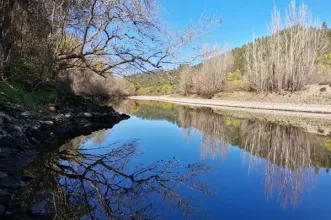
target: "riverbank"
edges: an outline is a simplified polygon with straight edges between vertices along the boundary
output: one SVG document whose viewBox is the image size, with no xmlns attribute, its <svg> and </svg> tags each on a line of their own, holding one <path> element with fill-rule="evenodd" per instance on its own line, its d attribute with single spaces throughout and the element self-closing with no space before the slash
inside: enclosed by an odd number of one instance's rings
<svg viewBox="0 0 331 220">
<path fill-rule="evenodd" d="M 166 96 L 132 96 L 128 98 L 135 100 L 143 100 L 160 101 L 183 105 L 195 106 L 202 107 L 208 107 L 220 109 L 237 110 L 256 113 L 277 115 L 288 116 L 296 116 L 314 118 L 320 118 L 331 119 L 331 105 L 321 104 L 306 104 L 277 102 L 263 101 L 243 101 L 225 100 L 217 98 L 209 99 L 195 98 L 189 97 L 185 97 L 177 95 L 173 96 L 170 95 Z"/>
<path fill-rule="evenodd" d="M 9 217 L 15 214 L 12 210 L 16 210 L 12 206 L 19 197 L 19 189 L 27 182 L 32 180 L 34 176 L 23 176 L 20 172 L 27 166 L 41 153 L 62 145 L 72 138 L 82 135 L 88 135 L 97 130 L 111 128 L 120 121 L 130 118 L 127 115 L 118 113 L 111 107 L 99 105 L 82 97 L 71 94 L 62 94 L 59 98 L 50 105 L 39 106 L 39 108 L 32 108 L 28 109 L 24 107 L 15 108 L 14 105 L 0 105 L 0 216 Z"/>
</svg>

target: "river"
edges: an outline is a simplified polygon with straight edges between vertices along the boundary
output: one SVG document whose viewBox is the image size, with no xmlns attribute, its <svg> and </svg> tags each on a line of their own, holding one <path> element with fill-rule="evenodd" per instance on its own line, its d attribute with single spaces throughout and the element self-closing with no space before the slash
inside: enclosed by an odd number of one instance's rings
<svg viewBox="0 0 331 220">
<path fill-rule="evenodd" d="M 305 123 L 297 120 L 282 120 L 259 115 L 255 116 L 213 109 L 183 106 L 159 102 L 128 100 L 113 107 L 118 111 L 129 114 L 131 118 L 116 125 L 112 129 L 97 131 L 88 136 L 77 137 L 64 145 L 42 154 L 23 173 L 35 177 L 21 189 L 22 204 L 29 208 L 32 216 L 62 219 L 184 219 L 329 219 L 331 215 L 331 175 L 329 171 L 331 164 L 331 134 L 319 124 L 315 130 L 312 122 Z"/>
</svg>

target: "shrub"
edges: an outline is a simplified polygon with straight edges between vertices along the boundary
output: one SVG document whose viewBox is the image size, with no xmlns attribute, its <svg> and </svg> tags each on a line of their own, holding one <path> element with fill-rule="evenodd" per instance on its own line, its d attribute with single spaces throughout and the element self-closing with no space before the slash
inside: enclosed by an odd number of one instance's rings
<svg viewBox="0 0 331 220">
<path fill-rule="evenodd" d="M 164 84 L 166 85 L 158 86 L 140 87 L 139 88 L 136 92 L 136 94 L 141 95 L 162 95 L 169 94 L 175 91 L 176 87 L 169 84 Z"/>
<path fill-rule="evenodd" d="M 325 142 L 325 147 L 329 150 L 331 151 L 331 139 L 327 139 Z"/>
<path fill-rule="evenodd" d="M 167 94 L 173 90 L 173 86 L 168 84 L 166 84 L 161 87 L 161 91 L 165 93 L 166 94 Z"/>
<path fill-rule="evenodd" d="M 331 70 L 331 53 L 326 53 L 328 54 L 324 54 L 318 57 L 316 63 L 319 68 L 326 71 Z"/>
<path fill-rule="evenodd" d="M 235 70 L 237 71 L 229 72 L 227 74 L 226 79 L 227 89 L 231 90 L 231 91 L 235 90 L 239 90 L 243 88 L 243 78 L 242 74 L 240 70 Z"/>
</svg>

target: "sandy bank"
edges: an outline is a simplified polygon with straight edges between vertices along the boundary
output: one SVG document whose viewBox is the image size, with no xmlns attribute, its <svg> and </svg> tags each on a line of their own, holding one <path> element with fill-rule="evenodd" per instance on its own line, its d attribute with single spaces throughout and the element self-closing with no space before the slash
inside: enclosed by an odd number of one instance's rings
<svg viewBox="0 0 331 220">
<path fill-rule="evenodd" d="M 245 101 L 236 101 L 216 99 L 206 99 L 196 98 L 182 97 L 160 96 L 131 96 L 130 99 L 139 100 L 145 100 L 160 101 L 178 104 L 185 105 L 205 107 L 234 110 L 239 110 L 258 113 L 269 114 L 284 115 L 289 116 L 293 115 L 294 116 L 331 119 L 331 105 L 311 104 L 284 103 L 267 102 Z"/>
</svg>

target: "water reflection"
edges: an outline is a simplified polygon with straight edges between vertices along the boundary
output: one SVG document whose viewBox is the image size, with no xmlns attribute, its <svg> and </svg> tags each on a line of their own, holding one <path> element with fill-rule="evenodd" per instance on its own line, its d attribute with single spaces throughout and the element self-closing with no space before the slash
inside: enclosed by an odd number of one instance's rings
<svg viewBox="0 0 331 220">
<path fill-rule="evenodd" d="M 243 149 L 249 153 L 247 160 L 249 164 L 249 168 L 256 166 L 259 166 L 257 157 L 261 157 L 269 161 L 265 165 L 265 189 L 267 197 L 271 197 L 275 189 L 278 193 L 278 197 L 285 208 L 289 200 L 294 207 L 302 197 L 304 190 L 309 191 L 314 185 L 317 176 L 314 172 L 315 168 L 319 166 L 317 161 L 313 160 L 315 154 L 317 154 L 320 147 L 314 148 L 313 141 L 307 133 L 301 131 L 297 128 L 289 126 L 281 126 L 274 124 L 255 121 L 245 127 L 245 129 L 243 133 L 244 137 Z"/>
<path fill-rule="evenodd" d="M 227 153 L 232 146 L 236 146 L 243 150 L 243 161 L 248 164 L 248 173 L 252 172 L 256 169 L 264 168 L 264 172 L 265 194 L 267 198 L 271 198 L 276 195 L 284 208 L 286 208 L 290 202 L 294 207 L 301 201 L 305 192 L 308 192 L 315 186 L 320 168 L 329 168 L 331 165 L 331 149 L 330 144 L 331 137 L 318 135 L 306 132 L 303 127 L 295 127 L 289 123 L 273 122 L 270 120 L 258 120 L 247 117 L 246 118 L 232 117 L 230 112 L 222 111 L 217 111 L 207 108 L 196 108 L 184 106 L 179 106 L 156 102 L 141 102 L 128 101 L 117 109 L 130 113 L 144 119 L 148 114 L 148 119 L 165 120 L 178 124 L 182 129 L 188 140 L 190 139 L 192 130 L 197 129 L 201 135 L 200 154 L 203 159 L 208 158 L 212 159 L 219 157 L 226 161 Z"/>
<path fill-rule="evenodd" d="M 159 217 L 155 205 L 160 198 L 170 205 L 178 207 L 186 215 L 194 213 L 195 209 L 188 199 L 183 198 L 177 190 L 182 187 L 208 194 L 208 187 L 197 179 L 198 175 L 210 169 L 202 163 L 182 164 L 175 158 L 165 161 L 158 161 L 150 165 L 131 164 L 132 160 L 138 153 L 138 140 L 133 140 L 123 143 L 116 143 L 106 146 L 95 144 L 91 146 L 84 143 L 89 142 L 102 143 L 103 137 L 107 135 L 107 131 L 100 131 L 88 137 L 78 137 L 60 147 L 58 151 L 46 153 L 31 165 L 24 173 L 33 174 L 36 178 L 23 188 L 22 192 L 23 196 L 22 204 L 30 208 L 33 215 L 49 216 L 56 219 L 147 219 Z"/>
<path fill-rule="evenodd" d="M 195 196 L 208 206 L 213 207 L 207 214 L 219 216 L 225 213 L 234 213 L 240 205 L 248 205 L 249 197 L 258 197 L 259 183 L 263 177 L 265 195 L 261 195 L 262 201 L 256 200 L 261 212 L 271 210 L 263 207 L 265 200 L 278 198 L 281 206 L 276 202 L 277 208 L 292 206 L 297 206 L 304 196 L 317 185 L 317 178 L 331 166 L 331 136 L 313 134 L 305 131 L 304 126 L 300 127 L 279 121 L 275 122 L 269 119 L 257 120 L 252 117 L 236 115 L 232 112 L 214 110 L 207 108 L 197 108 L 154 102 L 138 102 L 128 101 L 116 109 L 136 116 L 126 122 L 124 131 L 120 137 L 121 142 L 111 142 L 116 130 L 102 130 L 94 132 L 89 136 L 77 137 L 55 150 L 42 155 L 23 173 L 36 177 L 22 189 L 21 207 L 29 209 L 33 217 L 42 216 L 59 219 L 140 219 L 163 218 L 168 210 L 179 209 L 185 216 L 194 217 L 203 211 L 188 197 Z M 245 183 L 236 182 L 240 175 L 242 181 L 248 178 L 242 173 L 232 172 L 231 166 L 237 166 L 237 161 L 226 165 L 227 171 L 215 169 L 223 166 L 229 159 L 234 148 L 241 153 L 238 157 L 251 177 L 258 172 L 259 179 L 243 191 L 235 191 Z M 181 148 L 186 158 L 181 162 L 171 156 L 177 156 L 175 149 Z M 188 143 L 199 143 L 198 148 L 182 148 L 185 137 Z M 213 202 L 207 201 L 201 193 L 218 195 Z M 139 139 L 130 139 L 127 129 L 144 139 L 141 144 Z M 146 150 L 146 145 L 154 145 L 148 146 L 150 156 L 143 157 L 141 150 Z M 137 127 L 146 129 L 145 133 L 138 131 Z M 188 163 L 184 161 L 202 161 L 202 163 Z M 159 134 L 167 133 L 163 129 L 171 129 L 165 136 Z M 213 166 L 212 172 L 204 163 Z M 169 159 L 156 161 L 155 158 Z M 246 193 L 251 189 L 255 194 Z M 227 172 L 231 175 L 219 176 Z M 281 213 L 276 209 L 273 214 Z M 215 203 L 219 203 L 219 207 L 215 208 Z M 129 141 L 123 142 L 127 136 Z M 223 195 L 224 192 L 231 195 Z"/>
</svg>

